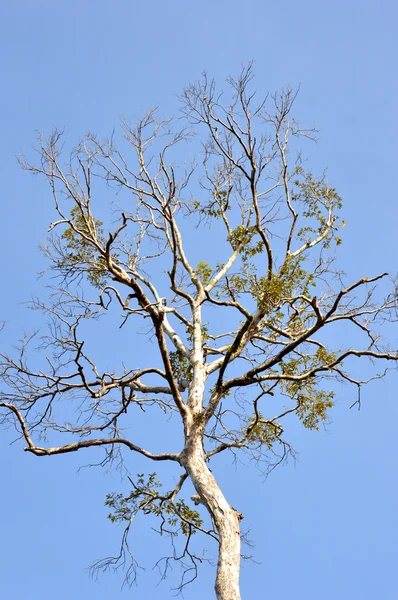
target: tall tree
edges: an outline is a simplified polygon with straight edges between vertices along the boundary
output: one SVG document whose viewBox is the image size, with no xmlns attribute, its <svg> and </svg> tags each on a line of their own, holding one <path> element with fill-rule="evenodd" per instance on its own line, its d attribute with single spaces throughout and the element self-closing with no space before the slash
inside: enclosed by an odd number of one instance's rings
<svg viewBox="0 0 398 600">
<path fill-rule="evenodd" d="M 384 376 L 398 355 L 383 344 L 374 327 L 395 317 L 394 293 L 381 300 L 376 284 L 386 272 L 347 283 L 334 265 L 334 252 L 339 243 L 341 197 L 324 179 L 307 170 L 301 157 L 299 140 L 315 138 L 315 131 L 302 129 L 290 114 L 296 96 L 289 88 L 260 102 L 250 90 L 251 65 L 235 79 L 229 78 L 225 97 L 207 77 L 186 89 L 181 97 L 182 111 L 177 120 L 160 120 L 153 109 L 135 124 L 122 120 L 123 138 L 118 148 L 113 137 L 104 142 L 89 132 L 64 162 L 60 130 L 40 140 L 40 164 L 21 159 L 23 169 L 43 177 L 49 182 L 57 214 L 45 250 L 58 282 L 45 302 L 32 303 L 50 317 L 48 334 L 38 342 L 46 352 L 47 369 L 31 367 L 29 348 L 36 336 L 23 339 L 18 355 L 2 354 L 0 403 L 3 425 L 13 425 L 25 440 L 25 450 L 39 457 L 69 453 L 95 447 L 105 451 L 104 463 L 123 459 L 123 451 L 137 453 L 156 463 L 171 463 L 179 473 L 178 485 L 164 493 L 159 476 L 150 466 L 148 475 L 125 476 L 129 491 L 108 494 L 109 518 L 125 525 L 120 554 L 97 567 L 131 558 L 128 576 L 135 576 L 135 559 L 129 547 L 130 528 L 139 511 L 159 519 L 159 534 L 171 536 L 173 551 L 163 564 L 165 571 L 172 559 L 185 564 L 181 587 L 196 577 L 201 557 L 193 543 L 193 533 L 208 535 L 219 548 L 215 590 L 218 600 L 240 599 L 241 515 L 227 500 L 209 466 L 222 453 L 247 453 L 266 470 L 280 463 L 292 450 L 285 432 L 294 415 L 307 429 L 319 429 L 333 406 L 336 382 L 348 382 L 357 390 L 356 403 L 365 382 Z M 132 347 L 137 346 L 139 328 L 145 327 L 154 347 L 149 365 L 131 364 L 131 354 L 113 370 L 103 370 L 87 349 L 87 320 L 96 322 L 114 308 L 122 314 L 120 326 L 128 330 Z M 165 417 L 162 453 L 150 451 L 153 411 L 160 408 Z M 125 433 L 137 410 L 145 413 L 148 445 L 143 446 Z M 352 358 L 368 359 L 369 369 L 366 381 L 352 374 Z M 345 337 L 340 347 L 330 347 L 330 329 L 344 323 Z M 178 420 L 182 442 L 178 451 L 172 451 L 168 431 Z M 107 226 L 103 197 L 107 189 L 117 194 Z M 191 500 L 184 499 L 184 484 L 190 480 L 195 490 Z M 197 145 L 195 134 L 204 134 L 195 159 L 187 157 Z M 201 243 L 194 248 L 190 240 L 194 234 Z M 177 546 L 176 533 L 181 533 L 182 547 Z"/>
</svg>

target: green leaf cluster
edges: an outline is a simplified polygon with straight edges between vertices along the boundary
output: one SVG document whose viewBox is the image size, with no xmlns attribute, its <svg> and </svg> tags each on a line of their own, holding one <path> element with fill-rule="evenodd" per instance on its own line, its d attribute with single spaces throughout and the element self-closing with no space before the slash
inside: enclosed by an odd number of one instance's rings
<svg viewBox="0 0 398 600">
<path fill-rule="evenodd" d="M 303 257 L 299 257 L 287 259 L 278 274 L 265 277 L 256 278 L 252 288 L 252 294 L 261 308 L 268 312 L 274 308 L 280 306 L 282 300 L 293 296 L 297 294 L 302 294 L 307 295 L 309 292 L 309 286 L 314 284 L 314 276 L 306 271 L 303 267 Z"/>
<path fill-rule="evenodd" d="M 202 324 L 201 327 L 201 331 L 202 341 L 204 342 L 209 339 L 208 327 L 207 324 Z M 191 343 L 193 340 L 193 329 L 192 325 L 188 325 L 186 330 L 188 339 Z"/>
<path fill-rule="evenodd" d="M 108 272 L 106 262 L 95 247 L 88 239 L 96 240 L 99 244 L 104 245 L 105 242 L 102 227 L 103 223 L 99 220 L 94 218 L 90 212 L 83 213 L 83 209 L 76 205 L 71 210 L 70 216 L 73 227 L 68 227 L 64 232 L 60 238 L 66 242 L 66 253 L 59 265 L 61 269 L 77 267 L 81 271 L 85 272 L 88 280 L 94 287 L 100 288 L 104 285 Z"/>
<path fill-rule="evenodd" d="M 229 201 L 229 193 L 225 190 L 219 190 L 214 193 L 212 199 L 208 204 L 204 205 L 197 201 L 194 201 L 193 205 L 195 210 L 197 210 L 204 215 L 218 220 L 221 219 L 226 210 L 230 210 Z"/>
<path fill-rule="evenodd" d="M 159 491 L 162 485 L 157 479 L 157 473 L 150 473 L 145 481 L 144 474 L 137 474 L 138 478 L 131 493 L 126 497 L 120 493 L 110 493 L 106 495 L 105 505 L 111 509 L 108 518 L 114 523 L 127 522 L 131 522 L 138 513 L 141 512 L 146 515 L 152 515 L 156 517 L 161 517 L 172 527 L 174 527 L 187 536 L 196 533 L 195 527 L 200 527 L 203 522 L 198 512 L 192 508 L 181 498 L 176 502 L 170 501 L 170 494 L 161 495 Z"/>
<path fill-rule="evenodd" d="M 331 391 L 320 390 L 314 386 L 306 386 L 306 390 L 298 395 L 299 406 L 297 414 L 304 426 L 309 429 L 319 430 L 320 422 L 327 422 L 327 410 L 334 407 L 334 400 L 335 393 Z"/>
<path fill-rule="evenodd" d="M 270 449 L 279 438 L 283 430 L 282 426 L 278 423 L 273 421 L 264 420 L 261 414 L 260 414 L 248 425 L 247 432 L 247 440 L 252 443 L 259 443 L 266 446 Z"/>
<path fill-rule="evenodd" d="M 316 377 L 309 377 L 303 380 L 287 380 L 281 381 L 280 386 L 282 392 L 298 402 L 298 407 L 296 413 L 306 428 L 311 429 L 319 430 L 320 422 L 327 422 L 327 411 L 334 406 L 334 392 L 321 389 L 318 387 Z M 306 355 L 286 361 L 281 362 L 282 374 L 291 376 L 298 375 L 305 370 L 310 370 L 315 367 L 331 364 L 335 359 L 336 355 L 323 348 L 318 348 L 314 355 Z"/>
<path fill-rule="evenodd" d="M 106 495 L 105 505 L 113 510 L 108 514 L 108 518 L 113 522 L 130 521 L 137 512 L 141 510 L 144 514 L 157 513 L 157 504 L 154 502 L 159 495 L 159 489 L 163 486 L 157 479 L 157 475 L 155 472 L 148 475 L 146 482 L 143 474 L 137 474 L 138 479 L 134 486 L 133 490 L 127 498 L 122 493 L 111 493 Z"/>
<path fill-rule="evenodd" d="M 301 216 L 308 219 L 315 219 L 318 223 L 318 228 L 307 226 L 300 229 L 297 235 L 302 241 L 309 242 L 311 239 L 311 234 L 321 234 L 326 230 L 328 220 L 327 216 L 329 211 L 335 215 L 338 210 L 342 208 L 342 200 L 335 188 L 328 186 L 323 178 L 315 178 L 310 172 L 304 172 L 303 167 L 296 167 L 296 174 L 300 177 L 293 182 L 295 187 L 292 193 L 292 201 L 301 202 L 306 206 Z M 333 233 L 333 228 L 323 242 L 323 247 L 328 247 Z M 341 238 L 335 238 L 337 246 L 342 242 Z M 333 216 L 333 222 L 337 222 L 337 216 Z M 344 220 L 341 225 L 344 226 Z"/>
<path fill-rule="evenodd" d="M 295 295 L 309 295 L 311 287 L 316 285 L 315 279 L 314 275 L 303 268 L 304 258 L 302 255 L 294 258 L 287 258 L 284 264 L 277 274 L 270 274 L 258 277 L 256 273 L 256 267 L 248 261 L 244 261 L 240 272 L 232 275 L 229 280 L 227 288 L 226 284 L 220 291 L 219 296 L 222 294 L 229 295 L 232 293 L 238 295 L 244 293 L 250 294 L 256 301 L 259 307 L 269 314 L 280 307 L 284 299 L 289 298 Z"/>
<path fill-rule="evenodd" d="M 201 261 L 199 261 L 196 267 L 195 271 L 197 276 L 201 282 L 205 285 L 210 281 L 212 274 L 213 271 L 209 264 Z"/>
<path fill-rule="evenodd" d="M 171 510 L 175 512 L 177 516 L 175 518 L 183 534 L 187 536 L 192 533 L 192 534 L 196 533 L 195 528 L 192 528 L 191 524 L 195 527 L 199 527 L 203 524 L 203 520 L 201 519 L 198 511 L 190 507 L 186 503 L 183 499 L 179 499 L 175 504 L 170 503 L 171 507 Z M 169 518 L 169 525 L 174 523 L 170 523 L 170 519 Z"/>
<path fill-rule="evenodd" d="M 231 245 L 234 250 L 240 247 L 240 253 L 244 261 L 262 252 L 263 248 L 263 243 L 260 239 L 257 243 L 251 245 L 252 240 L 258 233 L 256 226 L 245 227 L 241 225 L 232 231 L 228 238 Z"/>
<path fill-rule="evenodd" d="M 192 378 L 192 366 L 188 358 L 183 355 L 179 350 L 169 352 L 170 361 L 174 377 L 178 380 L 187 379 L 189 382 Z"/>
</svg>

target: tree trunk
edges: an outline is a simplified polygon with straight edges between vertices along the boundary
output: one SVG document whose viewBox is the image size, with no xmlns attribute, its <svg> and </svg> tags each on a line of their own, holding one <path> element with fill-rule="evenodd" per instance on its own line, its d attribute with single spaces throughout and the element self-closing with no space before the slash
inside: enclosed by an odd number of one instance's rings
<svg viewBox="0 0 398 600">
<path fill-rule="evenodd" d="M 196 432 L 188 437 L 185 449 L 185 465 L 200 500 L 207 508 L 215 524 L 219 537 L 219 552 L 215 588 L 217 600 L 241 600 L 239 585 L 240 563 L 240 537 L 239 516 L 235 509 L 229 505 L 204 459 L 201 436 Z"/>
</svg>

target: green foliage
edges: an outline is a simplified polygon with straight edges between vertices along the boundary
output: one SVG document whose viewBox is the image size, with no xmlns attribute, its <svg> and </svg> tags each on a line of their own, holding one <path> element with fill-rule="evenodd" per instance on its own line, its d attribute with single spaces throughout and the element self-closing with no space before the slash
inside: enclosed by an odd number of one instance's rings
<svg viewBox="0 0 398 600">
<path fill-rule="evenodd" d="M 254 244 L 250 245 L 253 239 L 258 233 L 256 226 L 247 227 L 239 226 L 233 230 L 228 239 L 233 249 L 235 250 L 240 246 L 240 253 L 244 261 L 249 258 L 261 253 L 263 249 L 263 243 L 261 240 Z"/>
<path fill-rule="evenodd" d="M 247 430 L 247 440 L 252 443 L 259 443 L 266 446 L 270 449 L 279 438 L 283 430 L 282 426 L 276 422 L 263 419 L 262 415 L 259 413 L 255 419 L 249 423 Z"/>
<path fill-rule="evenodd" d="M 289 298 L 302 295 L 311 297 L 311 288 L 316 286 L 315 275 L 305 268 L 306 257 L 304 252 L 296 257 L 287 256 L 279 270 L 272 273 L 259 272 L 259 267 L 251 259 L 264 251 L 263 241 L 258 239 L 258 231 L 255 225 L 245 227 L 240 225 L 231 232 L 228 239 L 233 249 L 239 249 L 241 264 L 237 271 L 229 274 L 228 279 L 219 286 L 216 292 L 218 298 L 227 297 L 234 300 L 243 294 L 249 294 L 271 319 L 272 312 L 278 312 Z M 293 183 L 292 200 L 305 205 L 300 215 L 307 221 L 296 235 L 299 240 L 309 244 L 320 236 L 324 236 L 320 245 L 323 249 L 328 247 L 333 237 L 337 246 L 343 241 L 335 233 L 338 217 L 335 213 L 342 207 L 342 200 L 334 188 L 328 186 L 323 178 L 317 178 L 306 172 L 299 165 L 295 171 L 296 178 Z M 345 227 L 345 221 L 341 221 L 341 226 Z M 280 312 L 280 319 L 286 312 Z"/>
<path fill-rule="evenodd" d="M 202 341 L 204 342 L 209 339 L 208 329 L 207 324 L 203 324 L 201 325 L 201 329 Z M 190 324 L 187 327 L 187 334 L 188 340 L 192 342 L 193 340 L 193 328 Z"/>
<path fill-rule="evenodd" d="M 284 264 L 278 273 L 258 277 L 256 271 L 256 267 L 248 261 L 244 261 L 240 272 L 230 276 L 228 286 L 225 285 L 220 291 L 218 295 L 233 293 L 235 295 L 239 295 L 245 293 L 250 294 L 256 301 L 259 307 L 262 308 L 269 316 L 275 309 L 279 309 L 285 300 L 296 295 L 309 295 L 311 287 L 315 286 L 316 284 L 314 275 L 303 268 L 304 258 L 301 254 L 300 256 L 293 258 L 287 258 Z"/>
<path fill-rule="evenodd" d="M 96 288 L 100 288 L 104 285 L 106 277 L 108 273 L 106 262 L 95 247 L 89 240 L 96 240 L 99 244 L 104 245 L 104 239 L 102 225 L 103 223 L 99 220 L 94 218 L 90 212 L 83 213 L 81 208 L 76 205 L 71 209 L 71 221 L 74 227 L 68 227 L 64 232 L 60 238 L 66 242 L 66 253 L 60 265 L 61 269 L 70 268 L 73 272 L 73 268 L 85 273 L 89 282 Z"/>
<path fill-rule="evenodd" d="M 213 198 L 208 204 L 204 205 L 197 201 L 194 201 L 193 205 L 195 210 L 198 210 L 201 214 L 211 218 L 217 219 L 221 219 L 224 212 L 230 210 L 229 201 L 229 193 L 225 190 L 220 190 L 213 194 Z"/>
<path fill-rule="evenodd" d="M 319 430 L 319 423 L 327 421 L 327 410 L 333 408 L 334 404 L 333 400 L 335 395 L 335 392 L 317 389 L 314 385 L 307 385 L 305 390 L 306 391 L 298 395 L 299 407 L 296 413 L 306 428 L 311 429 Z"/>
<path fill-rule="evenodd" d="M 174 376 L 177 380 L 181 380 L 185 379 L 189 381 L 192 379 L 192 366 L 190 362 L 180 351 L 176 350 L 169 353 L 170 360 Z"/>
<path fill-rule="evenodd" d="M 296 167 L 296 173 L 299 178 L 294 181 L 295 188 L 292 193 L 292 200 L 303 203 L 305 207 L 301 215 L 307 219 L 312 219 L 318 222 L 317 230 L 310 226 L 306 226 L 300 229 L 298 233 L 298 238 L 306 242 L 311 240 L 311 234 L 321 234 L 326 230 L 328 220 L 327 216 L 329 211 L 333 214 L 333 224 L 337 221 L 336 213 L 342 206 L 342 200 L 334 188 L 328 186 L 323 178 L 317 179 L 310 173 L 304 172 L 303 167 Z M 333 235 L 333 228 L 323 241 L 323 246 L 327 248 Z M 337 245 L 341 244 L 341 238 L 336 238 Z M 341 221 L 341 226 L 345 226 L 345 221 Z"/>
<path fill-rule="evenodd" d="M 150 473 L 145 481 L 144 474 L 137 474 L 138 478 L 131 493 L 126 497 L 120 493 L 110 493 L 106 495 L 105 505 L 111 509 L 108 518 L 114 523 L 126 522 L 130 523 L 140 511 L 146 515 L 151 515 L 162 518 L 164 522 L 180 531 L 186 536 L 196 533 L 196 527 L 201 527 L 203 521 L 197 511 L 189 506 L 182 498 L 175 502 L 171 500 L 171 494 L 161 495 L 159 491 L 162 485 L 157 479 L 157 473 Z"/>
<path fill-rule="evenodd" d="M 315 362 L 319 365 L 327 365 L 332 364 L 336 359 L 338 354 L 329 352 L 326 348 L 322 347 L 318 347 L 317 351 L 316 351 L 314 356 Z M 340 363 L 341 367 L 342 363 Z"/>
<path fill-rule="evenodd" d="M 296 294 L 307 294 L 309 284 L 312 283 L 312 278 L 302 266 L 303 259 L 300 255 L 299 257 L 285 261 L 284 266 L 276 276 L 256 278 L 255 283 L 252 288 L 252 294 L 261 308 L 268 312 L 274 308 L 280 306 L 282 300 L 291 297 Z"/>
<path fill-rule="evenodd" d="M 203 521 L 200 516 L 197 510 L 191 508 L 187 505 L 183 499 L 179 499 L 175 504 L 170 503 L 172 512 L 173 510 L 180 520 L 179 525 L 183 534 L 187 536 L 191 533 L 196 533 L 196 530 L 189 525 L 191 524 L 197 527 L 201 527 Z"/>
<path fill-rule="evenodd" d="M 297 400 L 298 404 L 297 415 L 300 419 L 306 428 L 311 429 L 319 430 L 320 422 L 327 422 L 327 411 L 334 406 L 334 392 L 323 390 L 318 387 L 316 379 L 311 377 L 303 380 L 289 380 L 281 381 L 280 386 L 281 391 L 292 398 Z M 325 348 L 319 347 L 313 355 L 305 355 L 285 361 L 281 362 L 282 373 L 291 376 L 296 376 L 305 371 L 311 370 L 311 368 L 332 364 L 336 358 L 336 354 L 328 352 Z"/>
<path fill-rule="evenodd" d="M 196 270 L 196 274 L 202 283 L 205 285 L 210 281 L 213 270 L 212 269 L 207 263 L 200 261 L 197 265 Z"/>
</svg>

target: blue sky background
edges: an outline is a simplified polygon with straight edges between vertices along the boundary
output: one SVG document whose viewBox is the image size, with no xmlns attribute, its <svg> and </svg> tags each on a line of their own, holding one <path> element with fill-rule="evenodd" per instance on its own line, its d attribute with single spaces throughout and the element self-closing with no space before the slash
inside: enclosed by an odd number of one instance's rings
<svg viewBox="0 0 398 600">
<path fill-rule="evenodd" d="M 0 346 L 9 349 L 23 328 L 30 329 L 39 318 L 20 304 L 42 288 L 35 274 L 44 266 L 38 247 L 53 216 L 47 186 L 21 172 L 14 157 L 32 147 L 37 129 L 47 132 L 54 126 L 64 127 L 72 144 L 87 129 L 107 136 L 122 114 L 133 116 L 158 103 L 166 115 L 177 110 L 176 94 L 204 70 L 220 81 L 254 58 L 258 92 L 273 91 L 287 84 L 302 86 L 295 110 L 301 123 L 321 129 L 321 143 L 310 151 L 311 163 L 318 172 L 328 166 L 328 176 L 344 199 L 347 224 L 339 261 L 351 279 L 385 270 L 396 274 L 397 205 L 395 180 L 397 155 L 397 4 L 392 1 L 298 1 L 272 2 L 266 0 L 181 2 L 102 1 L 20 1 L 0 3 L 1 88 L 0 111 L 2 142 L 0 149 L 2 286 L 0 319 L 8 321 Z M 349 411 L 353 392 L 344 389 L 326 432 L 317 433 L 300 430 L 292 441 L 299 454 L 299 460 L 275 471 L 265 483 L 254 469 L 237 469 L 226 461 L 215 468 L 232 503 L 245 514 L 244 526 L 250 528 L 256 562 L 242 565 L 242 598 L 345 599 L 396 599 L 398 455 L 396 437 L 398 418 L 397 377 L 394 372 L 387 382 L 371 386 L 364 392 L 362 412 Z M 171 597 L 169 581 L 161 583 L 150 559 L 159 542 L 142 521 L 137 524 L 136 544 L 147 570 L 141 574 L 138 588 L 120 591 L 122 578 L 104 574 L 98 583 L 89 578 L 85 569 L 94 560 L 116 551 L 120 532 L 105 519 L 104 495 L 121 485 L 117 475 L 108 475 L 97 469 L 85 469 L 76 474 L 79 466 L 96 460 L 96 452 L 40 459 L 23 454 L 21 442 L 10 446 L 11 434 L 0 433 L 0 466 L 2 489 L 0 496 L 0 597 L 15 600 L 56 600 L 115 597 L 159 600 Z M 184 593 L 187 600 L 212 597 L 214 571 L 204 568 L 202 577 Z M 390 330 L 390 344 L 397 347 L 397 328 Z"/>
</svg>

